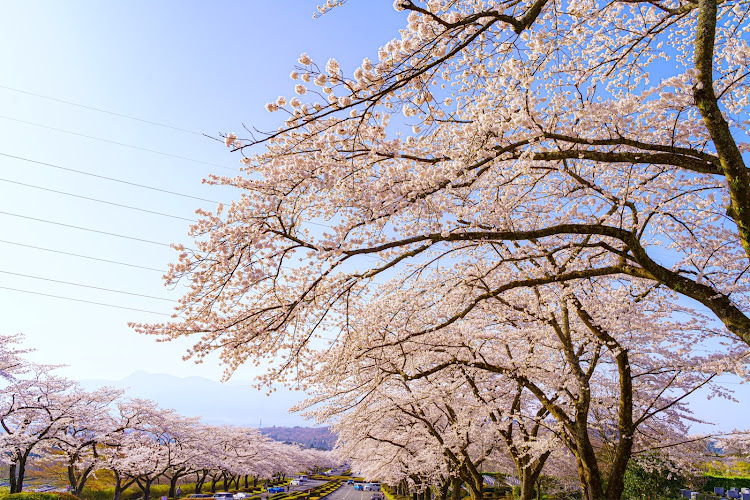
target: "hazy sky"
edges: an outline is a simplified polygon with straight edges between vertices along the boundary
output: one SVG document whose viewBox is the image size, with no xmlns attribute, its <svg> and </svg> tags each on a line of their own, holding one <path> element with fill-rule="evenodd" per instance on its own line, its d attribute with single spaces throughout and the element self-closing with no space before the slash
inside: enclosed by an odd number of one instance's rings
<svg viewBox="0 0 750 500">
<path fill-rule="evenodd" d="M 169 314 L 171 302 L 46 281 L 58 280 L 171 299 L 180 295 L 164 289 L 160 272 L 70 256 L 31 248 L 22 244 L 164 270 L 176 254 L 163 244 L 185 240 L 189 221 L 104 204 L 48 191 L 54 190 L 191 219 L 197 207 L 213 208 L 215 204 L 137 187 L 13 158 L 9 155 L 217 201 L 226 201 L 236 194 L 201 185 L 201 179 L 210 173 L 231 174 L 239 159 L 219 143 L 201 136 L 242 130 L 243 124 L 264 129 L 275 127 L 279 115 L 268 115 L 263 105 L 281 95 L 293 95 L 293 83 L 288 76 L 301 52 L 307 52 L 320 62 L 336 56 L 344 69 L 356 67 L 364 56 L 376 57 L 378 47 L 389 40 L 403 21 L 388 2 L 355 1 L 315 21 L 312 16 L 318 2 L 305 0 L 222 2 L 178 1 L 83 2 L 29 1 L 5 3 L 0 25 L 0 214 L 0 294 L 3 333 L 25 332 L 38 361 L 69 364 L 65 374 L 75 378 L 122 378 L 137 369 L 218 378 L 222 370 L 214 362 L 198 366 L 180 360 L 187 343 L 158 344 L 129 330 L 126 321 L 156 321 L 167 317 L 144 312 L 118 309 L 5 289 L 12 288 Z M 176 130 L 34 96 L 22 92 L 42 95 L 185 129 Z M 143 242 L 59 225 L 78 226 L 152 241 Z M 120 144 L 166 153 L 157 154 Z M 97 137 L 110 143 L 72 133 Z"/>
<path fill-rule="evenodd" d="M 218 379 L 222 371 L 215 360 L 198 366 L 181 360 L 187 342 L 157 343 L 128 329 L 127 321 L 158 321 L 172 310 L 168 301 L 70 285 L 61 281 L 175 300 L 181 293 L 164 289 L 160 272 L 176 254 L 164 244 L 186 240 L 189 221 L 81 199 L 87 197 L 189 219 L 197 207 L 213 208 L 215 203 L 173 195 L 36 163 L 47 164 L 225 203 L 237 194 L 200 184 L 208 173 L 230 174 L 239 161 L 221 144 L 200 135 L 242 131 L 242 126 L 274 129 L 280 116 L 267 114 L 263 105 L 281 95 L 292 96 L 290 73 L 301 51 L 324 63 L 330 56 L 338 59 L 345 71 L 355 68 L 366 55 L 376 60 L 378 47 L 388 41 L 404 23 L 404 15 L 394 12 L 391 1 L 354 0 L 320 19 L 312 19 L 316 0 L 188 1 L 29 1 L 5 3 L 0 25 L 0 310 L 3 319 L 0 334 L 24 332 L 38 362 L 68 364 L 63 373 L 77 379 L 120 379 L 137 370 Z M 730 386 L 740 389 L 741 404 L 696 400 L 697 415 L 721 421 L 724 428 L 741 427 L 750 391 L 728 379 Z M 139 309 L 126 310 L 22 292 L 18 290 Z M 116 113 L 110 114 L 32 95 L 33 93 Z M 146 269 L 71 256 L 59 251 L 150 268 Z M 144 240 L 140 241 L 68 227 L 76 226 Z M 178 130 L 115 115 L 121 114 L 182 129 Z M 249 379 L 254 373 L 245 367 L 236 376 Z"/>
</svg>

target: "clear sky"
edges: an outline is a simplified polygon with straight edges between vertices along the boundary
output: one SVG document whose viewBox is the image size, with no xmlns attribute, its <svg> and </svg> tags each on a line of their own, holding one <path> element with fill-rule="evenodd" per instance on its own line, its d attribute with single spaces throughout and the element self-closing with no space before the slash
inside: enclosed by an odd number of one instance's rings
<svg viewBox="0 0 750 500">
<path fill-rule="evenodd" d="M 242 131 L 242 126 L 274 129 L 279 115 L 268 115 L 263 105 L 281 95 L 291 96 L 293 85 L 288 76 L 301 51 L 322 63 L 335 56 L 345 70 L 356 67 L 366 55 L 376 60 L 378 47 L 389 40 L 405 22 L 389 1 L 351 0 L 346 6 L 314 21 L 315 0 L 179 1 L 68 2 L 28 0 L 4 3 L 0 26 L 0 288 L 1 334 L 24 332 L 38 362 L 68 364 L 63 373 L 75 379 L 120 379 L 138 370 L 183 376 L 196 375 L 218 380 L 222 370 L 215 361 L 198 366 L 181 361 L 187 342 L 157 343 L 128 329 L 127 321 L 157 321 L 172 310 L 168 301 L 58 283 L 63 281 L 175 300 L 181 293 L 164 289 L 160 272 L 176 254 L 164 244 L 186 240 L 188 221 L 64 195 L 53 190 L 191 219 L 197 207 L 213 208 L 215 203 L 182 197 L 35 163 L 44 163 L 216 201 L 229 201 L 236 193 L 201 185 L 201 179 L 210 173 L 230 173 L 239 164 L 223 145 L 200 135 Z M 695 399 L 696 414 L 723 422 L 723 428 L 741 427 L 750 391 L 728 379 L 740 391 L 741 405 Z M 183 129 L 177 130 L 31 95 L 41 95 Z M 126 310 L 22 292 L 18 290 L 122 306 L 151 312 Z M 156 269 L 151 270 L 65 255 L 59 251 Z M 60 225 L 77 226 L 150 241 L 144 242 Z M 245 367 L 236 376 L 249 379 L 254 373 Z"/>
<path fill-rule="evenodd" d="M 378 47 L 389 40 L 403 21 L 388 2 L 355 1 L 317 20 L 311 18 L 318 2 L 306 0 L 222 2 L 174 1 L 68 2 L 30 1 L 5 3 L 0 25 L 0 218 L 0 286 L 169 314 L 170 302 L 30 278 L 13 273 L 173 299 L 180 293 L 164 289 L 160 272 L 97 261 L 17 245 L 23 244 L 163 270 L 176 254 L 166 246 L 80 230 L 20 217 L 30 217 L 164 243 L 186 241 L 188 221 L 109 205 L 39 189 L 46 188 L 191 219 L 196 207 L 213 208 L 215 204 L 158 192 L 25 161 L 9 155 L 218 201 L 228 201 L 235 193 L 200 185 L 207 173 L 232 173 L 239 161 L 222 144 L 201 136 L 241 130 L 243 124 L 265 129 L 277 126 L 263 105 L 281 95 L 293 95 L 289 74 L 301 51 L 324 63 L 331 56 L 353 70 L 364 56 L 376 57 Z M 33 357 L 42 362 L 69 364 L 64 373 L 74 378 L 122 378 L 137 369 L 218 379 L 222 371 L 215 362 L 197 366 L 180 360 L 187 343 L 158 344 L 129 330 L 126 321 L 159 321 L 156 314 L 105 307 L 0 288 L 1 333 L 23 332 L 38 351 Z M 42 95 L 185 129 L 175 130 L 34 96 L 22 92 Z M 159 154 L 77 135 L 71 132 L 165 153 Z"/>
</svg>

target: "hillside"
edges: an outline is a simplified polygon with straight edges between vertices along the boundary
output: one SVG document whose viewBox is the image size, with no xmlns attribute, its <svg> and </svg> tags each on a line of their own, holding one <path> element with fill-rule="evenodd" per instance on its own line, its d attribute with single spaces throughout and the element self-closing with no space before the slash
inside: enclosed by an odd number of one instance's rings
<svg viewBox="0 0 750 500">
<path fill-rule="evenodd" d="M 308 447 L 329 450 L 333 449 L 337 439 L 337 435 L 331 432 L 329 427 L 325 427 L 318 428 L 312 427 L 302 427 L 298 426 L 290 427 L 281 427 L 273 426 L 271 427 L 262 427 L 260 430 L 263 434 L 275 440 L 284 442 L 295 443 Z"/>
</svg>

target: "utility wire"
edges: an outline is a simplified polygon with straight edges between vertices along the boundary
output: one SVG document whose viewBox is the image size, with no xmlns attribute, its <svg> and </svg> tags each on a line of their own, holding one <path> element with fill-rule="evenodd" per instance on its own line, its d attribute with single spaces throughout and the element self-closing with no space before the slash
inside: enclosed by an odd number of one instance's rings
<svg viewBox="0 0 750 500">
<path fill-rule="evenodd" d="M 131 182 L 74 169 L 15 155 L 0 152 L 0 156 L 6 157 L 62 170 L 111 181 L 146 189 L 152 190 L 173 195 L 217 204 L 222 203 L 226 203 L 204 198 L 172 191 L 162 189 L 151 186 Z M 329 229 L 333 229 L 331 226 L 313 221 L 305 221 L 309 224 Z"/>
<path fill-rule="evenodd" d="M 128 310 L 148 313 L 157 315 L 168 316 L 173 316 L 169 314 L 153 311 L 110 304 L 69 297 L 50 294 L 1 286 L 0 289 L 1 289 L 24 293 L 37 295 L 55 298 L 72 301 L 108 307 Z"/>
<path fill-rule="evenodd" d="M 86 259 L 124 266 L 158 272 L 163 273 L 167 272 L 165 270 L 143 266 L 134 264 L 111 260 L 63 251 L 31 245 L 15 242 L 4 240 L 0 240 L 0 243 L 18 246 L 54 253 Z"/>
<path fill-rule="evenodd" d="M 36 185 L 29 184 L 2 178 L 0 178 L 0 182 L 5 182 L 50 192 L 87 200 L 119 207 L 138 211 L 181 220 L 192 222 L 199 222 L 196 220 L 174 215 L 167 214 L 113 202 L 88 197 L 81 195 L 60 191 Z"/>
<path fill-rule="evenodd" d="M 124 114 L 77 103 L 61 99 L 35 93 L 6 86 L 0 85 L 0 88 L 11 91 L 28 95 L 53 101 L 70 105 L 111 115 L 129 119 L 145 123 L 195 135 L 204 135 L 199 132 L 145 119 L 139 118 Z"/>
<path fill-rule="evenodd" d="M 87 288 L 122 294 L 153 299 L 170 302 L 178 302 L 176 300 L 143 294 L 107 288 L 60 280 L 49 278 L 30 275 L 8 271 L 0 270 L 0 273 L 12 275 L 27 278 L 51 282 Z"/>
<path fill-rule="evenodd" d="M 201 164 L 209 165 L 228 170 L 235 171 L 239 169 L 222 165 L 177 155 L 147 148 L 124 143 L 108 139 L 93 136 L 60 128 L 50 126 L 11 117 L 0 115 L 0 118 L 7 120 L 34 126 L 55 131 L 69 134 L 116 145 L 170 157 Z"/>
<path fill-rule="evenodd" d="M 0 214 L 31 220 L 80 230 L 112 236 L 131 240 L 143 242 L 166 247 L 171 247 L 171 245 L 167 243 L 158 242 L 150 240 L 129 236 L 94 229 L 62 223 L 38 218 L 0 211 Z"/>
<path fill-rule="evenodd" d="M 131 182 L 79 170 L 61 166 L 49 163 L 18 156 L 0 152 L 0 156 L 11 158 L 53 168 L 84 175 L 124 184 L 150 190 L 182 197 L 218 204 L 220 202 L 213 200 L 176 192 L 141 184 Z"/>
</svg>

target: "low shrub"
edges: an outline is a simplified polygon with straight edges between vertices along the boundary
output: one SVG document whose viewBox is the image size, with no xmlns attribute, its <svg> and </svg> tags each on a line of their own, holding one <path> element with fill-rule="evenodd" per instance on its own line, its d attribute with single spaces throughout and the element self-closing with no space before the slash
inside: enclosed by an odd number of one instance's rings
<svg viewBox="0 0 750 500">
<path fill-rule="evenodd" d="M 73 495 L 68 493 L 52 492 L 23 492 L 21 493 L 8 494 L 2 497 L 3 499 L 14 500 L 80 500 Z"/>
<path fill-rule="evenodd" d="M 733 487 L 740 489 L 743 488 L 750 488 L 750 477 L 741 477 L 719 476 L 706 476 L 707 480 L 703 486 L 704 491 L 713 492 L 714 487 L 722 487 L 728 490 Z"/>
</svg>

